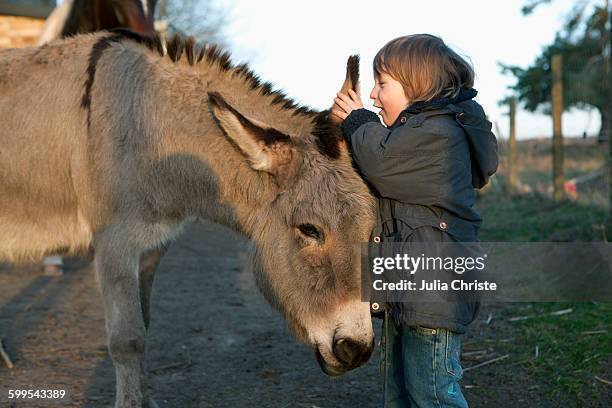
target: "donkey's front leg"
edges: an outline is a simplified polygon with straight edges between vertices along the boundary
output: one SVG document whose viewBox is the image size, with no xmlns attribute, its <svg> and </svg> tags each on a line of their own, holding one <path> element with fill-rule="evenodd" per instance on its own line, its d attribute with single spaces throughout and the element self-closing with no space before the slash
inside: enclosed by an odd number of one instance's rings
<svg viewBox="0 0 612 408">
<path fill-rule="evenodd" d="M 144 367 L 145 337 L 145 325 L 143 319 L 139 293 L 138 268 L 140 254 L 138 250 L 123 242 L 115 236 L 111 238 L 107 237 L 102 237 L 96 240 L 96 247 L 95 266 L 103 297 L 109 350 L 115 367 L 116 375 L 116 408 L 134 408 L 149 407 L 148 400 L 142 393 L 146 393 Z"/>
</svg>

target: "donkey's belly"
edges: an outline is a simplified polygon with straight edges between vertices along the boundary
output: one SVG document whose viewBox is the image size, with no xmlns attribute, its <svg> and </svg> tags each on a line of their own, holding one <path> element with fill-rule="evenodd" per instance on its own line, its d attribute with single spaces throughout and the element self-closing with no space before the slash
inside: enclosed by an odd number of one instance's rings
<svg viewBox="0 0 612 408">
<path fill-rule="evenodd" d="M 78 253 L 87 249 L 91 243 L 92 235 L 91 229 L 78 211 L 72 214 L 47 214 L 37 219 L 11 218 L 9 214 L 0 214 L 0 260 L 15 262 L 31 262 L 40 260 L 43 256 L 57 252 Z"/>
</svg>

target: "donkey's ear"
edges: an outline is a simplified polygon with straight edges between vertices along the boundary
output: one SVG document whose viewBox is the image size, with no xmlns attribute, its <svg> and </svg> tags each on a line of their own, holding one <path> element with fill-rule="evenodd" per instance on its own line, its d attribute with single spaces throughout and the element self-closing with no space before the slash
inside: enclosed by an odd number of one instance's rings
<svg viewBox="0 0 612 408">
<path fill-rule="evenodd" d="M 350 89 L 354 91 L 358 94 L 360 93 L 359 70 L 360 55 L 353 55 L 348 58 L 347 62 L 346 71 L 346 76 L 343 84 L 340 90 L 344 94 L 348 95 L 348 90 Z M 332 121 L 336 123 L 341 123 L 341 119 L 334 115 L 331 115 Z M 332 107 L 332 109 L 336 108 L 341 109 L 334 104 Z"/>
<path fill-rule="evenodd" d="M 357 93 L 360 93 L 359 72 L 360 55 L 353 55 L 348 58 L 347 62 L 346 71 L 346 77 L 341 89 L 341 92 L 348 94 L 349 88 Z"/>
<path fill-rule="evenodd" d="M 210 106 L 213 114 L 222 129 L 234 144 L 238 147 L 254 170 L 263 171 L 273 174 L 281 181 L 285 181 L 290 173 L 290 164 L 295 156 L 293 145 L 289 136 L 275 129 L 268 126 L 264 123 L 251 118 L 247 118 L 227 103 L 223 97 L 217 92 L 208 93 Z"/>
</svg>

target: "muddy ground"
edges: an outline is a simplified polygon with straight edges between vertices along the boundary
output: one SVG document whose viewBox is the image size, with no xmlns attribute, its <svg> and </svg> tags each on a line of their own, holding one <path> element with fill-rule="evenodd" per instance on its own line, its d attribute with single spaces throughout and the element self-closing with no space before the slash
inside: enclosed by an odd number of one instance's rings
<svg viewBox="0 0 612 408">
<path fill-rule="evenodd" d="M 153 297 L 152 324 L 148 341 L 149 387 L 161 408 L 224 407 L 270 407 L 277 408 L 380 407 L 381 385 L 378 368 L 379 358 L 377 351 L 366 366 L 339 378 L 329 378 L 321 372 L 311 351 L 293 340 L 279 315 L 267 305 L 256 289 L 246 260 L 247 242 L 241 237 L 215 224 L 193 225 L 170 249 L 157 273 Z M 107 407 L 112 405 L 114 389 L 114 371 L 106 350 L 103 313 L 91 264 L 82 260 L 70 260 L 65 275 L 58 278 L 41 276 L 38 266 L 16 268 L 0 265 L 0 335 L 16 366 L 10 370 L 0 364 L 0 407 Z M 523 383 L 520 366 L 502 376 L 495 372 L 495 363 L 466 373 L 462 384 L 471 407 L 493 407 L 508 406 L 508 398 L 521 406 L 553 407 L 559 405 L 545 398 L 537 385 Z M 67 396 L 60 400 L 7 400 L 8 389 L 64 389 Z M 480 348 L 488 341 L 497 341 L 489 325 L 485 334 L 479 322 L 466 342 L 464 353 Z M 464 368 L 479 362 L 464 357 Z"/>
</svg>

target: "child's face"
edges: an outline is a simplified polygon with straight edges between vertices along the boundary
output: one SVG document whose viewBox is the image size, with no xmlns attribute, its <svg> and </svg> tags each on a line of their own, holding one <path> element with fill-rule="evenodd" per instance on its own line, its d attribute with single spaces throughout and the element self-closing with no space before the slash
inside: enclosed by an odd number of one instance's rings
<svg viewBox="0 0 612 408">
<path fill-rule="evenodd" d="M 409 102 L 405 94 L 401 84 L 386 73 L 380 73 L 380 75 L 375 75 L 375 85 L 370 94 L 370 98 L 374 100 L 374 106 L 382 109 L 379 113 L 382 118 L 385 125 L 390 126 L 393 124 L 399 115 L 407 106 Z"/>
</svg>

